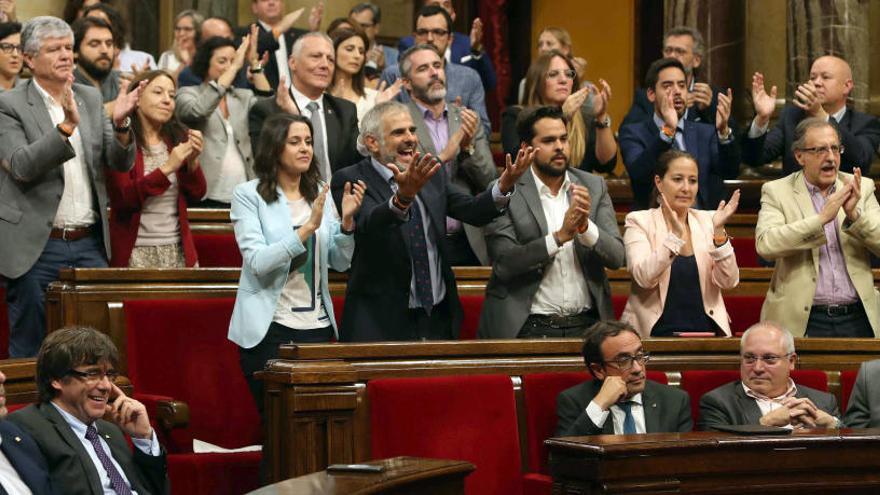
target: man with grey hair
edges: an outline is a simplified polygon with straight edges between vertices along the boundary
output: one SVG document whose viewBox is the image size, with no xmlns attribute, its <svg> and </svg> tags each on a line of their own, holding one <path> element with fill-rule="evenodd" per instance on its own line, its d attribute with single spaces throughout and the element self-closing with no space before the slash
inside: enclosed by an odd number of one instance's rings
<svg viewBox="0 0 880 495">
<path fill-rule="evenodd" d="M 698 82 L 696 75 L 701 64 L 705 48 L 703 38 L 699 31 L 687 26 L 676 26 L 665 33 L 662 52 L 664 57 L 678 59 L 684 66 L 688 91 L 686 105 L 685 119 L 695 122 L 702 122 L 712 124 L 716 123 L 716 117 L 718 100 L 717 96 L 722 90 L 704 82 Z M 654 112 L 653 104 L 647 99 L 647 88 L 640 88 L 635 91 L 632 105 L 621 125 L 641 122 L 651 119 Z M 735 121 L 730 117 L 728 121 L 730 127 L 736 129 Z"/>
<path fill-rule="evenodd" d="M 446 102 L 446 77 L 442 58 L 433 45 L 421 44 L 407 49 L 401 57 L 403 87 L 409 92 L 410 98 L 406 105 L 416 126 L 420 153 L 429 153 L 438 158 L 444 165 L 441 172 L 447 174 L 451 183 L 475 194 L 485 190 L 497 174 L 487 138 L 480 124 L 478 114 L 470 109 Z M 488 256 L 481 230 L 452 218 L 446 218 L 447 234 L 444 240 L 451 266 L 471 266 L 488 264 Z"/>
<path fill-rule="evenodd" d="M 299 37 L 293 44 L 288 62 L 292 78 L 289 86 L 280 85 L 276 91 L 276 98 L 262 100 L 252 107 L 249 114 L 249 129 L 252 143 L 257 143 L 264 120 L 271 115 L 282 111 L 303 116 L 310 119 L 312 124 L 314 154 L 319 163 L 322 177 L 326 182 L 338 170 L 353 164 L 362 158 L 356 151 L 357 129 L 357 111 L 355 105 L 347 100 L 335 97 L 326 92 L 332 81 L 335 64 L 335 58 L 332 41 L 326 34 L 319 32 L 310 32 Z"/>
<path fill-rule="evenodd" d="M 368 78 L 379 76 L 386 65 L 392 65 L 398 62 L 399 52 L 396 48 L 379 44 L 377 40 L 381 24 L 381 11 L 380 7 L 370 2 L 362 2 L 350 8 L 349 18 L 360 26 L 370 42 L 366 55 L 367 59 L 365 66 Z"/>
<path fill-rule="evenodd" d="M 797 360 L 792 334 L 777 324 L 769 321 L 762 321 L 749 328 L 742 336 L 740 347 L 740 380 L 719 387 L 703 395 L 700 401 L 699 429 L 706 430 L 727 425 L 761 425 L 788 428 L 834 428 L 838 426 L 840 415 L 835 397 L 831 394 L 794 383 L 789 374 L 795 367 Z"/>
<path fill-rule="evenodd" d="M 49 282 L 56 280 L 61 267 L 106 267 L 109 247 L 104 166 L 123 171 L 131 168 L 135 154 L 130 115 L 136 106 L 144 84 L 120 94 L 110 118 L 105 114 L 100 93 L 94 87 L 74 83 L 73 34 L 69 26 L 57 17 L 42 16 L 31 19 L 24 25 L 21 35 L 24 59 L 33 74 L 32 80 L 0 95 L 0 250 L 0 274 L 8 278 L 7 293 L 10 323 L 10 357 L 35 356 L 45 333 L 44 293 Z"/>
<path fill-rule="evenodd" d="M 419 136 L 407 106 L 396 102 L 382 102 L 370 109 L 364 117 L 358 144 L 371 155 L 358 163 L 335 173 L 331 184 L 334 200 L 340 205 L 346 182 L 365 181 L 368 191 L 355 218 L 355 245 L 339 336 L 342 342 L 400 340 L 457 339 L 463 315 L 444 242 L 447 215 L 473 225 L 484 225 L 503 212 L 509 202 L 516 181 L 529 166 L 529 160 L 523 151 L 512 164 L 508 158 L 508 164 L 498 181 L 490 188 L 474 196 L 451 184 L 447 175 L 439 171 L 442 166 L 433 155 L 419 153 Z"/>
<path fill-rule="evenodd" d="M 870 254 L 880 255 L 880 207 L 874 194 L 874 180 L 862 180 L 861 168 L 856 167 L 853 175 L 839 171 L 844 148 L 836 126 L 817 117 L 803 120 L 795 129 L 793 153 L 801 169 L 786 177 L 765 183 L 762 188 L 761 205 L 756 226 L 756 246 L 759 256 L 777 262 L 760 317 L 779 322 L 798 336 L 823 337 L 875 337 L 880 329 L 880 308 L 871 269 Z"/>
</svg>

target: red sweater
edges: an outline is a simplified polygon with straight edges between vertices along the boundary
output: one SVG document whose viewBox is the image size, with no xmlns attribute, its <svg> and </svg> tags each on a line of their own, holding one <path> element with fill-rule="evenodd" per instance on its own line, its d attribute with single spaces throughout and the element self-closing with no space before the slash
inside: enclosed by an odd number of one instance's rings
<svg viewBox="0 0 880 495">
<path fill-rule="evenodd" d="M 142 149 L 138 146 L 134 166 L 127 172 L 118 172 L 105 167 L 107 187 L 111 210 L 109 220 L 109 228 L 111 244 L 111 252 L 110 267 L 127 267 L 138 234 L 142 206 L 148 197 L 160 195 L 172 184 L 159 168 L 144 176 L 144 158 Z M 180 234 L 187 267 L 193 267 L 197 261 L 197 254 L 188 222 L 187 211 L 187 200 L 198 201 L 206 194 L 206 181 L 200 166 L 192 173 L 184 163 L 176 173 L 179 188 L 178 203 L 178 214 L 180 225 Z"/>
</svg>

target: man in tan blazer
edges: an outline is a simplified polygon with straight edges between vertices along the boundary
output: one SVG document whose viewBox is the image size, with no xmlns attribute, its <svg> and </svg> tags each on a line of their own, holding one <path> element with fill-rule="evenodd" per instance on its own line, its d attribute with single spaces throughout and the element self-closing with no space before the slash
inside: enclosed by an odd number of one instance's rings
<svg viewBox="0 0 880 495">
<path fill-rule="evenodd" d="M 874 195 L 874 181 L 862 180 L 859 166 L 855 167 L 853 175 L 839 172 L 841 153 L 845 152 L 835 125 L 817 117 L 802 121 L 796 128 L 793 152 L 801 170 L 784 178 L 766 183 L 762 189 L 761 207 L 756 228 L 757 253 L 766 259 L 776 261 L 776 266 L 761 314 L 762 320 L 772 320 L 789 329 L 796 336 L 829 337 L 874 337 L 880 327 L 878 293 L 874 287 L 868 251 L 880 255 L 880 207 Z"/>
</svg>

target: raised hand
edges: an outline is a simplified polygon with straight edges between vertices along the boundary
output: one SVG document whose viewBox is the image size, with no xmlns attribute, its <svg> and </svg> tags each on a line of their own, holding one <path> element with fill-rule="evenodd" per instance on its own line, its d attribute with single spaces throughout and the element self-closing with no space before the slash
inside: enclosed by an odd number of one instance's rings
<svg viewBox="0 0 880 495">
<path fill-rule="evenodd" d="M 398 78 L 394 83 L 387 85 L 386 81 L 380 81 L 379 85 L 377 89 L 378 94 L 376 96 L 375 103 L 377 104 L 392 100 L 397 97 L 397 96 L 401 91 L 403 79 Z"/>
<path fill-rule="evenodd" d="M 391 171 L 398 186 L 398 196 L 409 201 L 413 200 L 420 190 L 441 167 L 441 163 L 428 152 L 423 156 L 416 152 L 410 165 L 403 172 L 395 163 L 388 163 L 384 166 Z"/>
<path fill-rule="evenodd" d="M 686 235 L 686 227 L 676 212 L 672 209 L 664 195 L 660 193 L 660 202 L 661 212 L 663 215 L 668 231 L 680 239 L 684 239 Z"/>
<path fill-rule="evenodd" d="M 312 7 L 309 14 L 308 23 L 310 31 L 319 31 L 323 15 L 324 9 L 324 4 L 323 0 L 320 0 L 316 5 Z"/>
<path fill-rule="evenodd" d="M 688 93 L 688 104 L 696 104 L 701 111 L 711 106 L 713 95 L 712 89 L 708 84 L 697 82 L 694 86 L 693 90 Z"/>
<path fill-rule="evenodd" d="M 158 168 L 167 176 L 178 171 L 193 153 L 194 146 L 192 140 L 189 139 L 176 145 L 169 154 L 169 157 L 167 161 Z"/>
<path fill-rule="evenodd" d="M 752 83 L 752 98 L 756 116 L 757 124 L 764 126 L 769 120 L 775 107 L 777 94 L 777 86 L 772 86 L 769 95 L 765 90 L 765 85 L 763 73 L 756 72 L 753 76 Z"/>
<path fill-rule="evenodd" d="M 148 439 L 152 437 L 153 430 L 150 425 L 146 407 L 140 402 L 125 395 L 123 391 L 114 383 L 111 382 L 111 390 L 109 396 L 109 400 L 106 406 L 105 418 L 114 423 L 130 436 L 141 439 Z"/>
<path fill-rule="evenodd" d="M 795 98 L 791 101 L 794 105 L 803 110 L 811 117 L 827 118 L 828 115 L 821 105 L 818 93 L 815 86 L 811 81 L 799 85 L 795 93 Z"/>
<path fill-rule="evenodd" d="M 276 93 L 275 101 L 279 108 L 285 112 L 294 115 L 299 115 L 300 113 L 290 94 L 290 85 L 287 83 L 285 75 L 281 75 L 279 78 L 279 84 Z"/>
<path fill-rule="evenodd" d="M 523 145 L 517 153 L 516 160 L 512 162 L 510 153 L 506 154 L 506 161 L 505 168 L 500 177 L 498 183 L 501 194 L 507 194 L 513 189 L 516 182 L 531 165 L 537 152 L 535 148 Z"/>
<path fill-rule="evenodd" d="M 308 238 L 317 230 L 319 229 L 323 218 L 324 206 L 329 189 L 329 185 L 325 184 L 312 204 L 309 218 L 304 224 L 297 229 L 297 234 L 301 242 L 305 243 Z"/>
<path fill-rule="evenodd" d="M 71 74 L 68 78 L 68 80 L 64 87 L 64 92 L 61 103 L 62 108 L 64 112 L 64 121 L 71 129 L 76 127 L 79 122 L 79 115 L 77 106 L 72 88 L 74 76 Z"/>
<path fill-rule="evenodd" d="M 341 206 L 342 208 L 342 226 L 343 230 L 350 232 L 354 230 L 355 223 L 354 216 L 361 206 L 367 186 L 363 181 L 359 180 L 356 183 L 346 182 Z"/>
<path fill-rule="evenodd" d="M 565 116 L 570 118 L 575 112 L 580 111 L 581 106 L 583 105 L 589 95 L 591 90 L 590 87 L 584 87 L 568 96 L 562 106 L 562 109 Z"/>
<path fill-rule="evenodd" d="M 607 411 L 613 405 L 625 397 L 627 393 L 627 388 L 626 383 L 622 377 L 618 376 L 606 376 L 602 383 L 599 393 L 593 399 L 596 403 L 603 411 Z"/>
<path fill-rule="evenodd" d="M 366 58 L 368 62 L 373 62 L 377 67 L 381 69 L 385 64 L 384 56 L 384 52 L 381 47 L 377 44 L 376 44 L 367 51 Z"/>
<path fill-rule="evenodd" d="M 244 65 L 246 58 L 250 56 L 251 34 L 243 35 L 240 45 L 237 48 L 235 52 L 231 66 L 227 70 L 228 72 L 237 73 Z M 255 25 L 251 25 L 251 32 L 253 32 Z"/>
<path fill-rule="evenodd" d="M 849 220 L 853 222 L 859 218 L 860 214 L 858 206 L 861 199 L 861 183 L 862 175 L 859 167 L 855 167 L 854 170 L 853 178 L 849 183 L 852 192 L 843 204 L 843 208 Z"/>
<path fill-rule="evenodd" d="M 600 78 L 599 81 L 599 87 L 595 86 L 591 86 L 590 89 L 594 96 L 593 101 L 593 108 L 597 121 L 604 121 L 607 115 L 608 107 L 608 103 L 612 95 L 611 87 L 605 80 Z"/>
<path fill-rule="evenodd" d="M 722 230 L 731 217 L 737 210 L 740 197 L 740 190 L 736 189 L 732 195 L 729 201 L 721 201 L 712 218 L 713 222 L 713 226 L 716 231 Z"/>
<path fill-rule="evenodd" d="M 854 181 L 851 181 L 826 198 L 826 202 L 819 214 L 822 223 L 825 224 L 835 219 L 839 211 L 851 196 L 853 192 Z"/>
<path fill-rule="evenodd" d="M 718 93 L 718 101 L 716 115 L 716 131 L 725 137 L 728 133 L 729 128 L 728 126 L 729 118 L 731 113 L 732 97 L 732 91 L 729 87 L 726 93 Z"/>
<path fill-rule="evenodd" d="M 479 18 L 475 18 L 473 22 L 472 27 L 470 33 L 470 38 L 471 50 L 478 53 L 482 51 L 482 47 L 483 29 L 482 22 Z"/>
<path fill-rule="evenodd" d="M 259 29 L 256 23 L 250 25 L 250 30 L 248 40 L 249 41 L 248 46 L 247 60 L 250 67 L 253 67 L 261 63 L 261 58 L 258 52 L 258 45 Z M 243 39 L 241 43 L 245 43 Z"/>
<path fill-rule="evenodd" d="M 130 86 L 120 87 L 120 92 L 115 102 L 113 109 L 112 121 L 116 127 L 121 127 L 124 121 L 134 110 L 137 106 L 140 96 L 147 84 L 147 80 L 142 80 L 133 90 Z"/>
</svg>

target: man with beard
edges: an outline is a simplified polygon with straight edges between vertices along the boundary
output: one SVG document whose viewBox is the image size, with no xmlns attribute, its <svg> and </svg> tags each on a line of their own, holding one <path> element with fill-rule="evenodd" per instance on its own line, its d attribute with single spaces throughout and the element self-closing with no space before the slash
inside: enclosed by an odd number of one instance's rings
<svg viewBox="0 0 880 495">
<path fill-rule="evenodd" d="M 429 153 L 438 158 L 444 165 L 440 171 L 447 175 L 451 183 L 475 194 L 485 190 L 496 177 L 496 170 L 487 139 L 475 111 L 453 104 L 446 104 L 446 78 L 442 58 L 432 45 L 422 43 L 405 51 L 400 62 L 404 87 L 410 94 L 410 100 L 407 105 L 419 138 L 419 152 L 423 154 Z M 482 233 L 478 228 L 465 225 L 453 218 L 446 218 L 447 230 L 445 240 L 449 263 L 454 266 L 470 266 L 484 264 L 487 259 Z"/>
<path fill-rule="evenodd" d="M 815 60 L 810 69 L 809 81 L 799 85 L 792 101 L 784 107 L 776 125 L 768 132 L 770 118 L 776 106 L 777 89 L 774 85 L 768 94 L 765 88 L 763 74 L 755 72 L 752 82 L 752 97 L 756 115 L 743 142 L 743 159 L 748 165 L 760 166 L 783 157 L 783 171 L 787 174 L 800 170 L 792 145 L 795 129 L 799 122 L 811 117 L 817 117 L 833 123 L 837 128 L 841 138 L 841 145 L 846 148 L 846 153 L 839 157 L 841 170 L 852 174 L 854 167 L 869 167 L 880 142 L 880 121 L 877 117 L 847 107 L 847 101 L 853 89 L 852 72 L 848 62 L 836 56 L 823 56 Z"/>
<path fill-rule="evenodd" d="M 77 65 L 74 71 L 75 82 L 93 86 L 100 91 L 108 115 L 112 115 L 113 106 L 120 90 L 120 72 L 113 69 L 115 50 L 113 32 L 110 25 L 102 19 L 97 17 L 82 17 L 73 24 L 74 38 L 74 49 Z"/>
<path fill-rule="evenodd" d="M 575 436 L 605 434 L 630 434 L 691 431 L 692 423 L 689 395 L 683 390 L 651 381 L 646 379 L 646 365 L 650 357 L 643 349 L 639 334 L 626 323 L 614 321 L 602 321 L 591 326 L 584 334 L 582 353 L 586 365 L 594 379 L 572 387 L 560 393 L 557 399 L 557 436 Z"/>
<path fill-rule="evenodd" d="M 566 125 L 561 109 L 554 107 L 539 107 L 521 114 L 517 127 L 522 147 L 531 146 L 536 150 L 530 172 L 523 174 L 517 184 L 518 193 L 510 202 L 508 210 L 485 228 L 486 241 L 493 267 L 482 311 L 478 334 L 479 338 L 531 338 L 580 336 L 585 328 L 599 320 L 614 319 L 610 288 L 604 268 L 617 269 L 625 265 L 625 250 L 604 178 L 569 166 L 570 150 Z"/>
<path fill-rule="evenodd" d="M 473 196 L 450 183 L 447 174 L 440 172 L 441 165 L 434 156 L 417 152 L 420 138 L 406 105 L 391 101 L 377 104 L 364 116 L 358 141 L 359 150 L 369 158 L 335 173 L 331 185 L 335 203 L 340 204 L 346 183 L 362 180 L 367 184 L 367 191 L 355 220 L 355 250 L 352 261 L 340 331 L 340 341 L 404 341 L 434 339 L 457 339 L 463 315 L 445 245 L 442 241 L 446 235 L 446 215 L 473 225 L 484 225 L 503 212 L 514 190 L 514 185 L 529 165 L 532 153 L 522 150 L 513 164 L 508 156 L 507 166 L 499 179 L 491 188 Z"/>
<path fill-rule="evenodd" d="M 733 133 L 728 123 L 733 93 L 728 89 L 726 94 L 720 93 L 714 125 L 708 123 L 691 121 L 684 118 L 688 93 L 686 71 L 681 62 L 673 58 L 663 58 L 652 63 L 646 75 L 647 96 L 654 106 L 653 119 L 621 126 L 619 135 L 620 147 L 634 194 L 634 209 L 644 209 L 654 206 L 649 204 L 654 182 L 656 159 L 664 152 L 670 149 L 686 151 L 696 158 L 699 169 L 699 188 L 695 207 L 699 209 L 715 209 L 726 194 L 722 180 L 735 178 L 739 175 L 740 152 L 734 141 Z"/>
<path fill-rule="evenodd" d="M 875 337 L 880 329 L 880 310 L 871 269 L 870 254 L 880 255 L 880 205 L 876 199 L 874 180 L 863 180 L 858 166 L 852 175 L 839 171 L 842 157 L 849 151 L 842 143 L 838 127 L 819 117 L 807 119 L 798 124 L 794 134 L 793 153 L 802 170 L 780 179 L 765 183 L 762 188 L 761 205 L 755 230 L 757 253 L 765 259 L 777 261 L 760 318 L 778 322 L 797 336 L 824 337 Z"/>
</svg>

